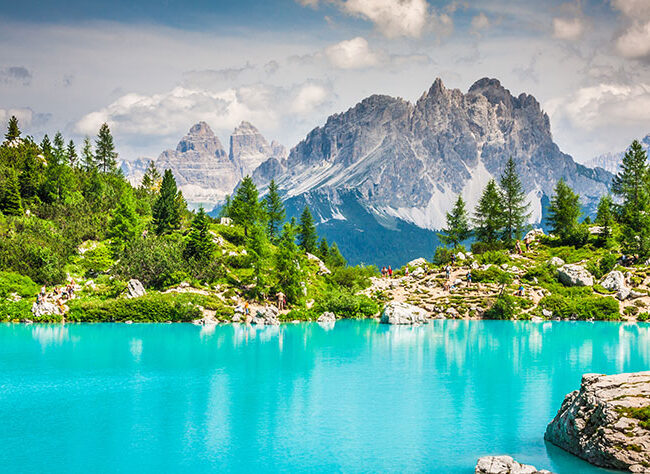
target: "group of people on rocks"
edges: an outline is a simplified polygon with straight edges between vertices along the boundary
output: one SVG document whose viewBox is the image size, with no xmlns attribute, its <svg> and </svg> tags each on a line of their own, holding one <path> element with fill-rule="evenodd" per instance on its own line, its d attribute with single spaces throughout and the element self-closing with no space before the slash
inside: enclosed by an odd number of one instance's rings
<svg viewBox="0 0 650 474">
<path fill-rule="evenodd" d="M 515 251 L 516 251 L 518 255 L 523 255 L 523 252 L 520 240 L 516 240 L 515 245 Z M 524 243 L 526 251 L 528 253 L 531 249 L 531 242 L 529 237 L 524 238 Z"/>
<path fill-rule="evenodd" d="M 42 286 L 42 287 L 36 298 L 36 303 L 40 305 L 45 302 L 53 302 L 63 314 L 65 310 L 64 304 L 75 297 L 75 288 L 76 284 L 74 279 L 70 279 L 66 285 L 61 287 L 54 287 L 51 293 L 48 294 L 46 286 Z"/>
<path fill-rule="evenodd" d="M 392 278 L 393 274 L 393 271 L 391 266 L 390 265 L 387 267 L 384 266 L 381 271 L 382 277 L 385 277 Z M 407 268 L 407 273 L 408 271 L 408 266 Z M 405 274 L 408 276 L 408 273 Z"/>
<path fill-rule="evenodd" d="M 445 281 L 443 285 L 444 291 L 449 292 L 457 287 L 451 280 L 452 265 L 454 264 L 455 260 L 455 256 L 452 254 L 451 262 L 446 265 L 444 271 L 445 269 Z M 472 283 L 472 272 L 471 267 L 465 276 L 466 278 L 468 288 Z"/>
</svg>

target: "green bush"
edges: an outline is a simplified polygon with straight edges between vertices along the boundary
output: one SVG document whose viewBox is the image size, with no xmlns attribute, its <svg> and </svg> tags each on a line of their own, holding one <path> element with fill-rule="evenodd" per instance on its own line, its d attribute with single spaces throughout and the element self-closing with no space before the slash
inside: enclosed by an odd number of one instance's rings
<svg viewBox="0 0 650 474">
<path fill-rule="evenodd" d="M 649 320 L 650 318 L 650 313 L 646 312 L 644 312 L 637 315 L 637 320 L 641 322 L 645 322 Z"/>
<path fill-rule="evenodd" d="M 0 299 L 6 299 L 10 294 L 15 293 L 24 298 L 34 297 L 39 291 L 39 286 L 28 277 L 12 272 L 0 271 Z"/>
<path fill-rule="evenodd" d="M 624 314 L 628 316 L 632 316 L 636 315 L 639 311 L 639 308 L 635 306 L 628 306 L 623 310 Z"/>
<path fill-rule="evenodd" d="M 313 309 L 319 315 L 325 312 L 331 312 L 341 318 L 367 318 L 379 312 L 379 307 L 377 303 L 366 295 L 356 295 L 348 291 L 334 289 L 327 292 L 316 300 Z"/>
<path fill-rule="evenodd" d="M 110 250 L 107 245 L 100 243 L 93 249 L 86 252 L 80 260 L 80 265 L 85 271 L 87 276 L 96 276 L 107 271 L 112 266 L 114 262 L 112 258 Z"/>
<path fill-rule="evenodd" d="M 503 251 L 489 250 L 477 256 L 478 263 L 485 265 L 489 264 L 500 265 L 505 264 L 509 264 L 511 261 L 510 257 Z"/>
<path fill-rule="evenodd" d="M 357 292 L 367 288 L 371 285 L 371 277 L 380 275 L 378 269 L 374 266 L 357 266 L 353 267 L 336 267 L 328 279 L 331 283 L 338 287 L 346 288 L 352 292 Z"/>
<path fill-rule="evenodd" d="M 569 318 L 574 317 L 579 320 L 591 319 L 598 320 L 620 320 L 619 306 L 619 302 L 612 297 L 586 296 L 565 296 L 557 294 L 553 294 L 542 298 L 539 303 L 539 308 L 548 310 L 552 312 L 554 316 L 562 318 Z"/>
<path fill-rule="evenodd" d="M 294 308 L 287 313 L 278 315 L 281 321 L 292 321 L 296 320 L 301 321 L 312 321 L 317 319 L 319 315 L 316 311 L 312 309 L 300 308 Z"/>
<path fill-rule="evenodd" d="M 236 226 L 227 226 L 218 224 L 214 226 L 216 232 L 220 234 L 223 238 L 232 244 L 236 246 L 243 246 L 246 242 L 246 238 L 244 234 L 243 228 Z"/>
<path fill-rule="evenodd" d="M 485 242 L 476 242 L 471 245 L 471 250 L 473 254 L 478 255 L 482 254 L 489 251 L 496 251 L 504 249 L 505 247 L 504 243 L 500 242 L 487 243 Z"/>
<path fill-rule="evenodd" d="M 502 270 L 498 267 L 493 265 L 485 270 L 481 270 L 477 269 L 472 271 L 473 282 L 508 284 L 512 283 L 513 279 L 512 275 Z"/>
<path fill-rule="evenodd" d="M 606 274 L 610 272 L 615 268 L 617 261 L 617 256 L 613 253 L 606 253 L 600 260 L 599 265 L 601 276 Z"/>
<path fill-rule="evenodd" d="M 487 310 L 484 315 L 484 318 L 488 319 L 505 320 L 515 318 L 517 309 L 515 297 L 505 294 L 501 294 L 496 300 L 492 307 Z"/>
<path fill-rule="evenodd" d="M 165 295 L 157 294 L 153 294 L 131 299 L 91 300 L 84 301 L 80 300 L 71 302 L 70 311 L 66 319 L 75 322 L 123 322 L 129 320 L 136 322 L 188 322 L 201 317 L 201 311 L 196 305 L 188 301 L 184 301 L 176 295 L 170 294 Z"/>
<path fill-rule="evenodd" d="M 432 260 L 435 265 L 445 265 L 451 262 L 452 256 L 455 250 L 444 247 L 437 247 Z"/>
<path fill-rule="evenodd" d="M 34 319 L 34 318 L 31 312 L 31 308 L 32 302 L 28 300 L 22 300 L 17 302 L 0 301 L 0 322 L 3 322 L 15 320 Z"/>
<path fill-rule="evenodd" d="M 541 264 L 534 267 L 528 269 L 522 278 L 527 281 L 533 282 L 536 278 L 539 284 L 552 284 L 557 282 L 556 276 L 557 270 L 553 267 L 547 264 Z"/>
</svg>

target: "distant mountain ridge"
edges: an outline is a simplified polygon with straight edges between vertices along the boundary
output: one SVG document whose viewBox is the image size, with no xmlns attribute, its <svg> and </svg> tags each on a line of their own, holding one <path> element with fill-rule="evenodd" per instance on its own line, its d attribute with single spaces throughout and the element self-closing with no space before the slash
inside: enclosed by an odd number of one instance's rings
<svg viewBox="0 0 650 474">
<path fill-rule="evenodd" d="M 613 174 L 618 173 L 620 164 L 621 164 L 626 151 L 619 152 L 610 152 L 594 157 L 585 164 L 590 167 L 599 167 L 604 169 Z M 644 150 L 648 153 L 650 153 L 650 134 L 647 134 L 640 142 Z"/>
</svg>

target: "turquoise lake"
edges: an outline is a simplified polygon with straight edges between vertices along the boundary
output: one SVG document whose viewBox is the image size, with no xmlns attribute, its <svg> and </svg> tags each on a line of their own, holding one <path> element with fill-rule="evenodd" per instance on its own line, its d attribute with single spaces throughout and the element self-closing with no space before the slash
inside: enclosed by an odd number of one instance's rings
<svg viewBox="0 0 650 474">
<path fill-rule="evenodd" d="M 544 442 L 543 433 L 567 393 L 579 387 L 582 373 L 640 371 L 650 369 L 650 324 L 470 321 L 438 321 L 423 327 L 387 327 L 372 321 L 342 321 L 330 330 L 313 323 L 259 328 L 231 325 L 204 328 L 187 324 L 16 325 L 0 325 L 0 465 L 3 472 L 24 473 L 183 472 L 429 472 L 472 473 L 478 456 L 507 453 L 520 461 L 559 473 L 605 473 Z"/>
</svg>

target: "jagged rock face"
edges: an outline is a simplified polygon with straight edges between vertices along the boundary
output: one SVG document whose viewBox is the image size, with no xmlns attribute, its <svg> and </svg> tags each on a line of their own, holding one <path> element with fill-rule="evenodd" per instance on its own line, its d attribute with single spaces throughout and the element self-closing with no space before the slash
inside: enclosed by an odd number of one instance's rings
<svg viewBox="0 0 650 474">
<path fill-rule="evenodd" d="M 289 197 L 331 189 L 339 191 L 353 189 L 360 193 L 363 205 L 377 213 L 400 218 L 424 228 L 439 229 L 444 225 L 445 212 L 450 209 L 457 194 L 462 192 L 472 210 L 484 186 L 491 177 L 499 178 L 510 155 L 516 160 L 523 184 L 532 204 L 533 220 L 541 221 L 542 196 L 551 197 L 556 182 L 562 177 L 592 206 L 607 189 L 612 176 L 603 170 L 592 170 L 575 163 L 571 157 L 561 152 L 552 139 L 549 120 L 534 97 L 525 94 L 515 97 L 495 79 L 480 79 L 466 93 L 446 88 L 438 78 L 431 88 L 414 104 L 388 96 L 371 96 L 345 113 L 331 116 L 323 127 L 315 129 L 291 151 L 287 161 L 287 172 L 277 179 Z"/>
<path fill-rule="evenodd" d="M 587 374 L 583 376 L 580 389 L 568 394 L 556 416 L 548 426 L 545 435 L 546 440 L 591 463 L 601 467 L 647 473 L 650 469 L 650 428 L 640 418 L 636 410 L 650 407 L 650 372 L 635 373 L 611 375 Z"/>
<path fill-rule="evenodd" d="M 148 165 L 151 160 L 147 158 L 139 158 L 132 161 L 125 160 L 120 163 L 119 167 L 122 172 L 129 182 L 134 186 L 139 186 L 141 182 Z"/>
<path fill-rule="evenodd" d="M 238 166 L 242 176 L 251 175 L 264 162 L 270 158 L 281 159 L 286 158 L 286 150 L 276 142 L 269 144 L 259 131 L 250 123 L 244 121 L 235 129 L 230 138 L 230 160 Z"/>
<path fill-rule="evenodd" d="M 623 152 L 606 153 L 593 158 L 586 163 L 589 167 L 595 168 L 598 167 L 602 168 L 611 173 L 615 174 L 619 172 L 619 167 L 626 152 L 622 151 Z M 648 134 L 640 142 L 646 153 L 650 153 L 650 134 Z"/>
</svg>

